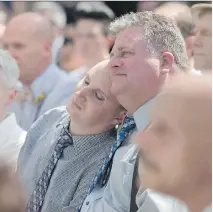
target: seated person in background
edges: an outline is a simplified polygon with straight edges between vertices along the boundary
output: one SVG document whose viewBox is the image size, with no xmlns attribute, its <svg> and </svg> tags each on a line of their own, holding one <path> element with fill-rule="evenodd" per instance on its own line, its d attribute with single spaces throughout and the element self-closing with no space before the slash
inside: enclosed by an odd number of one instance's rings
<svg viewBox="0 0 213 212">
<path fill-rule="evenodd" d="M 183 201 L 187 204 L 190 212 L 211 212 L 212 190 L 212 83 L 211 76 L 205 76 L 197 77 L 180 75 L 173 79 L 169 84 L 165 86 L 162 93 L 157 98 L 152 110 L 151 126 L 144 132 L 140 132 L 135 139 L 140 147 L 140 160 L 143 165 L 140 174 L 143 180 L 141 184 L 144 188 L 149 188 L 174 196 Z"/>
<path fill-rule="evenodd" d="M 68 72 L 71 72 L 76 69 L 81 67 L 83 63 L 82 61 L 82 57 L 80 54 L 80 53 L 76 47 L 76 46 L 73 40 L 73 36 L 74 32 L 67 32 L 64 39 L 64 44 L 62 48 L 60 50 L 58 56 L 58 66 L 64 70 Z M 68 27 L 71 28 L 71 27 L 72 26 Z M 72 29 L 69 30 L 72 31 Z M 74 31 L 74 28 L 73 29 Z"/>
<path fill-rule="evenodd" d="M 193 5 L 191 9 L 192 15 L 196 24 L 196 30 L 197 32 L 193 48 L 194 55 L 195 61 L 195 68 L 203 73 L 207 73 L 212 70 L 212 4 L 210 3 L 204 4 L 200 3 L 202 4 L 197 4 Z"/>
<path fill-rule="evenodd" d="M 61 90 L 59 94 L 55 92 L 59 82 L 62 82 L 66 79 L 67 75 L 63 70 L 59 69 L 56 65 L 52 63 L 51 53 L 53 34 L 51 25 L 47 19 L 41 15 L 33 12 L 26 13 L 23 13 L 15 17 L 8 23 L 2 40 L 4 48 L 8 50 L 12 56 L 16 59 L 20 72 L 20 80 L 23 86 L 18 94 L 18 98 L 14 104 L 10 107 L 10 111 L 15 112 L 18 123 L 23 129 L 28 130 L 33 122 L 40 116 L 48 110 L 61 105 L 61 102 L 68 99 L 65 94 L 72 86 L 71 82 L 64 90 Z"/>
<path fill-rule="evenodd" d="M 76 22 L 74 27 L 75 31 L 74 36 L 74 41 L 77 50 L 80 54 L 83 60 L 83 66 L 71 72 L 70 75 L 71 78 L 77 78 L 81 79 L 82 76 L 92 67 L 99 62 L 104 60 L 109 59 L 109 51 L 111 44 L 111 40 L 109 35 L 109 31 L 108 27 L 110 22 L 114 19 L 115 15 L 113 11 L 103 2 L 78 2 L 75 8 Z"/>
<path fill-rule="evenodd" d="M 75 8 L 76 22 L 74 26 L 73 40 L 74 46 L 74 51 L 75 57 L 74 61 L 79 60 L 78 65 L 81 64 L 82 66 L 69 72 L 69 77 L 66 82 L 62 81 L 58 86 L 57 90 L 54 94 L 57 96 L 60 96 L 63 90 L 63 95 L 68 97 L 69 100 L 74 93 L 75 87 L 84 76 L 86 72 L 90 69 L 96 64 L 104 60 L 109 59 L 109 49 L 111 46 L 112 41 L 110 36 L 108 28 L 110 21 L 114 18 L 114 14 L 112 10 L 103 2 L 78 2 Z M 64 105 L 68 102 L 66 97 L 64 102 L 63 100 L 60 105 Z M 52 98 L 54 99 L 54 95 Z"/>
<path fill-rule="evenodd" d="M 176 2 L 167 2 L 156 8 L 154 12 L 156 13 L 173 19 L 177 25 L 179 29 L 180 30 L 185 42 L 187 53 L 187 55 L 189 59 L 189 69 L 192 73 L 197 75 L 201 75 L 200 71 L 194 69 L 194 61 L 193 46 L 195 38 L 196 32 L 196 26 L 194 21 L 192 17 L 190 8 L 187 4 L 180 2 L 182 3 Z"/>
<path fill-rule="evenodd" d="M 26 132 L 20 128 L 16 121 L 15 114 L 6 112 L 7 107 L 13 102 L 16 96 L 16 92 L 15 87 L 19 77 L 19 70 L 16 62 L 9 54 L 9 53 L 3 50 L 0 50 L 0 143 L 2 155 L 7 156 L 9 162 L 13 163 L 14 166 L 16 166 L 18 155 L 21 148 L 25 140 Z"/>
<path fill-rule="evenodd" d="M 16 175 L 13 171 L 13 168 L 12 168 L 5 163 L 3 161 L 1 157 L 0 172 L 0 211 L 3 212 L 24 212 L 26 207 L 25 204 L 25 199 L 23 190 L 18 182 L 17 176 Z M 0 155 L 2 153 L 1 149 L 0 151 Z"/>
<path fill-rule="evenodd" d="M 19 175 L 22 182 L 26 187 L 27 193 L 29 195 L 28 204 L 28 211 L 34 211 L 33 208 L 37 208 L 37 211 L 54 212 L 52 211 L 75 211 L 77 206 L 79 206 L 86 196 L 91 183 L 95 176 L 100 165 L 102 165 L 105 157 L 109 155 L 111 148 L 115 141 L 115 135 L 116 133 L 115 126 L 121 123 L 126 113 L 126 111 L 118 102 L 115 96 L 112 95 L 110 90 L 111 86 L 111 81 L 108 69 L 107 70 L 108 61 L 103 61 L 92 68 L 79 83 L 75 93 L 65 109 L 64 107 L 54 109 L 47 112 L 36 121 L 29 130 L 25 144 L 20 154 L 19 161 Z"/>
</svg>

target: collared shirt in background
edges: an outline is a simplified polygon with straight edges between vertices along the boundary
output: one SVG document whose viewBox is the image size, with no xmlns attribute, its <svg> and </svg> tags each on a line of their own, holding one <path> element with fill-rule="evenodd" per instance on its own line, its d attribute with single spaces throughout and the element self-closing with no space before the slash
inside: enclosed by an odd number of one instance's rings
<svg viewBox="0 0 213 212">
<path fill-rule="evenodd" d="M 75 79 L 79 81 L 83 78 L 87 70 L 88 69 L 84 66 L 79 68 L 75 70 L 74 70 L 69 73 L 70 78 Z"/>
<path fill-rule="evenodd" d="M 62 89 L 59 93 L 57 89 L 59 83 L 63 83 L 67 79 L 67 75 L 64 71 L 59 69 L 56 65 L 52 64 L 48 66 L 46 71 L 35 80 L 33 82 L 29 89 L 28 87 L 29 92 L 24 99 L 22 98 L 18 99 L 9 109 L 9 111 L 15 112 L 17 121 L 20 126 L 26 131 L 29 129 L 33 122 L 35 122 L 39 116 L 40 116 L 48 110 L 58 106 L 63 105 L 60 103 L 66 99 L 67 101 L 67 96 L 64 97 L 63 91 Z"/>
<path fill-rule="evenodd" d="M 11 113 L 2 121 L 0 123 L 0 147 L 1 145 L 0 152 L 0 157 L 2 157 L 4 158 L 10 163 L 16 167 L 18 157 L 19 153 L 20 150 L 25 141 L 26 133 L 23 129 L 20 128 L 16 121 L 15 114 Z"/>
</svg>

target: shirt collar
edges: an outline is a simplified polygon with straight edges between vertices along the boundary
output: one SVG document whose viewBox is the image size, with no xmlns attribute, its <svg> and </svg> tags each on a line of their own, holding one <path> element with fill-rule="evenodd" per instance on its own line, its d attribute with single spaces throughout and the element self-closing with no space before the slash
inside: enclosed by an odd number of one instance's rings
<svg viewBox="0 0 213 212">
<path fill-rule="evenodd" d="M 155 98 L 156 97 L 152 98 L 152 99 L 148 101 L 136 111 L 133 115 L 137 128 L 140 131 L 142 131 L 147 127 L 151 120 L 151 106 Z"/>
<path fill-rule="evenodd" d="M 58 77 L 56 73 L 58 68 L 55 64 L 50 64 L 44 72 L 40 76 L 35 79 L 31 85 L 32 93 L 33 91 L 34 98 L 36 98 L 42 94 L 46 95 L 50 93 L 50 92 L 54 86 L 58 79 Z"/>
<path fill-rule="evenodd" d="M 192 69 L 191 74 L 197 76 L 202 76 L 202 72 L 200 70 Z"/>
</svg>

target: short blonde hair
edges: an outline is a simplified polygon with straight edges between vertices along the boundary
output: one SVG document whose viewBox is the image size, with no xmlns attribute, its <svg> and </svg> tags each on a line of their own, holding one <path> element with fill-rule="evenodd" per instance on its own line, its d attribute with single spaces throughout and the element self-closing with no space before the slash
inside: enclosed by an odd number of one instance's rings
<svg viewBox="0 0 213 212">
<path fill-rule="evenodd" d="M 174 61 L 176 69 L 185 71 L 188 70 L 188 59 L 186 49 L 185 42 L 181 33 L 179 29 L 175 23 L 172 19 L 149 11 L 144 11 L 146 12 L 142 12 L 134 13 L 133 12 L 124 15 L 114 20 L 110 25 L 110 30 L 112 34 L 116 36 L 122 31 L 127 28 L 136 27 L 141 27 L 141 38 L 146 42 L 148 51 L 149 51 L 151 56 L 157 57 L 161 56 L 163 52 L 167 51 L 172 53 L 174 56 Z"/>
</svg>

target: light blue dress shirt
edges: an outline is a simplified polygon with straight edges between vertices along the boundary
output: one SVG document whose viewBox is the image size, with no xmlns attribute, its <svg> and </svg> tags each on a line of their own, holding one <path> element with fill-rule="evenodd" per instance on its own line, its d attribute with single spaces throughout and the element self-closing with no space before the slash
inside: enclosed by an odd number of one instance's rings
<svg viewBox="0 0 213 212">
<path fill-rule="evenodd" d="M 50 109 L 59 106 L 65 105 L 68 101 L 71 95 L 71 90 L 74 90 L 76 83 L 72 86 L 72 82 L 67 80 L 68 74 L 59 68 L 54 64 L 50 64 L 45 72 L 41 75 L 35 80 L 33 82 L 30 87 L 33 93 L 33 98 L 29 99 L 16 101 L 9 109 L 9 111 L 15 112 L 17 121 L 22 128 L 27 131 L 30 127 L 37 119 L 40 116 Z M 46 97 L 37 104 L 34 103 L 34 101 L 42 92 Z"/>
<path fill-rule="evenodd" d="M 138 150 L 135 144 L 130 144 L 130 145 L 119 148 L 116 153 L 114 157 L 112 168 L 109 180 L 106 187 L 101 189 L 98 187 L 88 196 L 84 202 L 81 212 L 129 212 L 130 206 L 131 193 L 133 172 Z M 136 196 L 136 202 L 139 208 L 138 212 L 186 212 L 186 207 L 177 200 L 150 190 L 143 191 L 140 188 Z M 142 131 L 147 127 L 150 122 L 150 107 L 153 99 L 145 104 L 140 108 L 133 114 L 138 130 Z M 130 139 L 136 133 L 134 132 L 130 137 Z"/>
<path fill-rule="evenodd" d="M 69 74 L 70 78 L 80 81 L 83 77 L 86 72 L 87 72 L 87 68 L 84 66 L 83 66 L 79 68 L 70 72 Z"/>
</svg>

